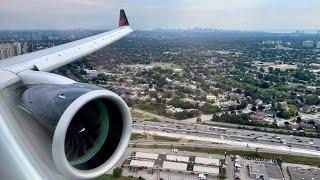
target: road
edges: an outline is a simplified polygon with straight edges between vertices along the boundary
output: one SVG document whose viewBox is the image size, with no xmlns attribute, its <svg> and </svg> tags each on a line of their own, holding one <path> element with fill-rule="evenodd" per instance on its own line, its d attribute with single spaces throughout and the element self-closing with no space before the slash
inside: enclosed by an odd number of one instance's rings
<svg viewBox="0 0 320 180">
<path fill-rule="evenodd" d="M 177 124 L 172 122 L 168 123 L 161 122 L 143 121 L 136 121 L 136 119 L 133 123 L 133 132 L 141 133 L 146 132 L 151 134 L 155 134 L 163 136 L 174 137 L 191 140 L 194 140 L 202 142 L 208 142 L 219 143 L 230 146 L 234 149 L 254 149 L 258 148 L 267 152 L 272 152 L 287 153 L 301 155 L 313 156 L 320 157 L 320 140 L 311 138 L 299 137 L 284 135 L 276 135 L 271 133 L 267 133 L 245 130 L 234 129 L 214 127 L 201 126 L 193 125 L 185 125 Z"/>
</svg>

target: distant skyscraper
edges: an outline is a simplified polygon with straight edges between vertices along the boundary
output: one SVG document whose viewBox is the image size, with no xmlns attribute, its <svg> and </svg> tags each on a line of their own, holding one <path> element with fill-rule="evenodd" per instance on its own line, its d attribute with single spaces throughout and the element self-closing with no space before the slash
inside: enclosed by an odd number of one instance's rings
<svg viewBox="0 0 320 180">
<path fill-rule="evenodd" d="M 4 59 L 16 56 L 21 54 L 22 52 L 21 48 L 21 44 L 17 42 L 10 44 L 8 43 L 4 44 L 0 44 L 0 59 Z"/>
<path fill-rule="evenodd" d="M 314 45 L 314 41 L 310 40 L 305 40 L 307 41 L 303 41 L 303 46 L 306 47 L 313 47 Z"/>
</svg>

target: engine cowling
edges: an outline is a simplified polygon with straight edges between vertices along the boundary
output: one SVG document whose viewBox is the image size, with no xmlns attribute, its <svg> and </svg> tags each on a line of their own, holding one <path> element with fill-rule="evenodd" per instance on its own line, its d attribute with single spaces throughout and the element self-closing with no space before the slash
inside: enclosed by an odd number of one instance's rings
<svg viewBox="0 0 320 180">
<path fill-rule="evenodd" d="M 131 116 L 129 108 L 123 100 L 119 96 L 112 92 L 99 87 L 88 84 L 78 83 L 70 84 L 35 84 L 28 87 L 22 94 L 22 104 L 25 110 L 27 111 L 52 134 L 52 156 L 55 166 L 61 174 L 70 178 L 93 178 L 101 175 L 113 167 L 121 157 L 125 150 L 129 142 L 131 134 Z"/>
</svg>

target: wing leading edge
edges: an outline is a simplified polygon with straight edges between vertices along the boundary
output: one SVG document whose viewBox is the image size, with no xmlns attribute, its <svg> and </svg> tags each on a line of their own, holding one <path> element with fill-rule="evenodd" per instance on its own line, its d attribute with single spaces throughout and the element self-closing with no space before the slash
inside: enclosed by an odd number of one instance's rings
<svg viewBox="0 0 320 180">
<path fill-rule="evenodd" d="M 102 48 L 120 39 L 133 32 L 129 24 L 125 14 L 124 10 L 120 10 L 120 14 L 119 27 L 116 29 L 96 35 L 82 39 L 58 46 L 54 47 L 11 58 L 0 61 L 0 70 L 6 70 L 15 73 L 19 73 L 23 71 L 28 70 L 35 69 L 41 71 L 51 71 L 56 69 L 62 66 L 72 62 L 78 59 Z"/>
</svg>

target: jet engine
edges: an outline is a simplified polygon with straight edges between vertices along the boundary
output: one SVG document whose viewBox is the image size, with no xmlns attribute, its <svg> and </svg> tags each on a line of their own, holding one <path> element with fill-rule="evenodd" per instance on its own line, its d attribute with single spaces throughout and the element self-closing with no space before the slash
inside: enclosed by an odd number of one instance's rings
<svg viewBox="0 0 320 180">
<path fill-rule="evenodd" d="M 53 162 L 58 171 L 63 175 L 70 178 L 93 178 L 101 175 L 113 167 L 123 154 L 129 142 L 131 134 L 131 116 L 129 108 L 123 100 L 116 94 L 108 90 L 92 85 L 70 81 L 66 83 L 66 78 L 58 75 L 47 73 L 31 71 L 20 75 L 23 81 L 27 84 L 27 88 L 22 92 L 21 103 L 22 108 L 38 121 L 52 136 L 52 145 L 51 149 Z M 48 82 L 43 82 L 44 78 Z"/>
</svg>

